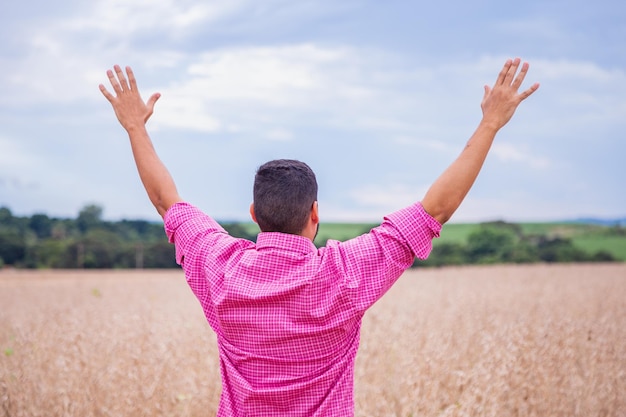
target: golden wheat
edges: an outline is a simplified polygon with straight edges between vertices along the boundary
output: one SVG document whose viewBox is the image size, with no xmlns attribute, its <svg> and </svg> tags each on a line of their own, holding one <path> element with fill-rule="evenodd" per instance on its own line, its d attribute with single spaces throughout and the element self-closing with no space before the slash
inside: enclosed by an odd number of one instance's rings
<svg viewBox="0 0 626 417">
<path fill-rule="evenodd" d="M 356 416 L 626 416 L 626 264 L 605 265 L 545 265 L 473 267 L 410 270 L 365 316 L 355 375 Z M 0 416 L 214 416 L 220 393 L 219 369 L 215 339 L 180 271 L 2 271 L 0 275 Z"/>
</svg>

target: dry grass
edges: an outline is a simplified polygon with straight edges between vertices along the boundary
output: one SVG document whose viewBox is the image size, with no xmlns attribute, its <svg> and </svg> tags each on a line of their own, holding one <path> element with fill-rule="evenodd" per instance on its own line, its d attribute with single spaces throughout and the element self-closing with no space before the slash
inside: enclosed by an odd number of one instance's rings
<svg viewBox="0 0 626 417">
<path fill-rule="evenodd" d="M 356 370 L 356 416 L 626 416 L 626 264 L 612 265 L 507 266 L 450 268 L 410 271 L 365 317 Z M 179 271 L 111 272 L 5 271 L 0 274 L 0 416 L 214 416 L 221 389 L 214 337 Z"/>
</svg>

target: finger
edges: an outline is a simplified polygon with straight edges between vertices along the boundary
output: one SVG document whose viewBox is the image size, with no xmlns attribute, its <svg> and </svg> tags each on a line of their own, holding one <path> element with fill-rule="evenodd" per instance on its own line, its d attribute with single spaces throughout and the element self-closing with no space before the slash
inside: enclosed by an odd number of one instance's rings
<svg viewBox="0 0 626 417">
<path fill-rule="evenodd" d="M 122 91 L 126 91 L 129 89 L 128 84 L 120 66 L 116 65 L 115 64 L 114 69 L 115 71 Z"/>
<path fill-rule="evenodd" d="M 538 89 L 540 85 L 539 83 L 535 83 L 529 88 L 521 93 L 520 93 L 519 97 L 520 101 L 522 101 L 529 97 L 532 94 Z"/>
<path fill-rule="evenodd" d="M 128 81 L 130 85 L 130 89 L 133 90 L 138 91 L 137 89 L 137 85 L 135 77 L 133 72 L 130 66 L 127 66 L 126 68 L 126 72 L 128 77 Z"/>
<path fill-rule="evenodd" d="M 512 62 L 505 76 L 504 80 L 504 84 L 508 86 L 509 85 L 511 85 L 517 72 L 520 63 L 520 59 L 519 58 L 515 58 Z"/>
<path fill-rule="evenodd" d="M 515 90 L 519 89 L 522 83 L 525 78 L 529 68 L 529 64 L 526 62 L 524 62 L 519 73 L 515 78 L 513 82 L 512 87 L 516 89 Z"/>
<path fill-rule="evenodd" d="M 107 76 L 111 84 L 114 91 L 119 95 L 122 91 L 122 90 L 112 70 L 107 70 Z"/>
<path fill-rule="evenodd" d="M 103 84 L 100 84 L 99 87 L 100 90 L 106 99 L 110 102 L 112 102 L 115 98 L 106 88 Z"/>
<path fill-rule="evenodd" d="M 498 75 L 495 85 L 498 85 L 503 84 L 506 76 L 512 63 L 512 59 L 508 59 L 505 63 L 502 69 Z"/>
</svg>

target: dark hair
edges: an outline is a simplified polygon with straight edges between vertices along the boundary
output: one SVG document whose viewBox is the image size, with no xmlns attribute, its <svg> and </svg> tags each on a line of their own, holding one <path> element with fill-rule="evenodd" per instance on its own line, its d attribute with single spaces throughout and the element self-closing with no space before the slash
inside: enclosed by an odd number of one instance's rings
<svg viewBox="0 0 626 417">
<path fill-rule="evenodd" d="M 306 164 L 296 160 L 280 159 L 267 162 L 258 168 L 255 177 L 253 190 L 254 212 L 257 222 L 262 232 L 279 232 L 293 234 L 300 234 L 305 227 L 313 205 L 317 198 L 318 187 L 315 175 L 311 168 Z"/>
</svg>

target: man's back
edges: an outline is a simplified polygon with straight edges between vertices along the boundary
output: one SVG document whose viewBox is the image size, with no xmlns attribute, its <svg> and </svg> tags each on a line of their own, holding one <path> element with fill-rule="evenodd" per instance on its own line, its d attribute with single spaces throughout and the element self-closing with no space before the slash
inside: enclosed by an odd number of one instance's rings
<svg viewBox="0 0 626 417">
<path fill-rule="evenodd" d="M 244 414 L 258 414 L 259 410 L 263 410 L 300 415 L 312 415 L 323 406 L 335 411 L 352 409 L 351 391 L 330 389 L 335 386 L 352 386 L 352 365 L 358 348 L 360 323 L 362 315 L 355 312 L 345 292 L 338 281 L 342 274 L 331 264 L 324 265 L 323 258 L 309 239 L 278 233 L 266 233 L 259 236 L 256 247 L 252 247 L 230 261 L 222 281 L 214 291 L 215 314 L 219 322 L 220 354 L 228 375 L 246 383 L 233 387 L 231 393 L 244 408 Z"/>
<path fill-rule="evenodd" d="M 414 250 L 422 256 L 429 251 L 432 238 L 437 235 L 439 226 L 416 205 L 394 214 L 382 225 L 365 235 L 344 243 L 332 242 L 318 250 L 309 239 L 296 235 L 277 233 L 260 233 L 256 243 L 230 237 L 210 218 L 188 204 L 178 204 L 166 215 L 166 230 L 175 243 L 190 285 L 203 306 L 207 318 L 218 337 L 223 388 L 219 415 L 351 415 L 354 409 L 353 398 L 354 364 L 359 342 L 361 320 L 365 310 L 384 294 L 414 259 Z"/>
</svg>

